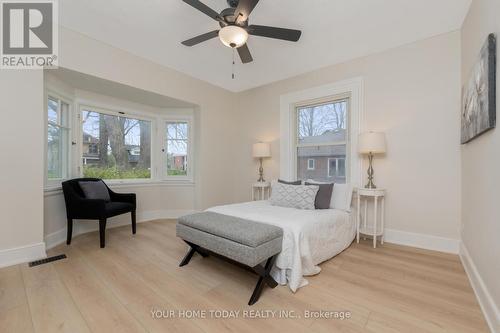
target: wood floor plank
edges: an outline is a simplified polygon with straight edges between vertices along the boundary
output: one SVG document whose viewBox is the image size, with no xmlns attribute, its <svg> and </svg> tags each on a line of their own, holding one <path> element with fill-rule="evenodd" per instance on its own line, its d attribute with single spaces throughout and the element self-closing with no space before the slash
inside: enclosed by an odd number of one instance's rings
<svg viewBox="0 0 500 333">
<path fill-rule="evenodd" d="M 111 292 L 77 253 L 77 251 L 71 251 L 67 253 L 72 259 L 54 262 L 54 266 L 59 276 L 69 291 L 77 307 L 90 328 L 92 332 L 145 332 L 145 330 Z"/>
<path fill-rule="evenodd" d="M 52 264 L 47 264 L 30 268 L 26 265 L 21 266 L 22 273 L 35 332 L 65 332 L 69 333 L 90 332 L 86 323 L 72 299 L 68 291 L 58 276 Z"/>
<path fill-rule="evenodd" d="M 137 235 L 131 235 L 130 226 L 107 229 L 106 249 L 99 249 L 98 232 L 81 235 L 74 238 L 71 246 L 62 245 L 49 251 L 50 255 L 66 253 L 67 259 L 32 268 L 22 265 L 0 269 L 0 332 L 201 332 L 312 332 L 383 333 L 398 332 L 451 333 L 488 332 L 488 328 L 458 256 L 390 244 L 373 249 L 369 241 L 354 244 L 338 256 L 320 265 L 322 273 L 307 278 L 310 284 L 293 294 L 287 286 L 279 286 L 272 290 L 266 287 L 259 302 L 250 308 L 247 303 L 257 280 L 256 275 L 213 257 L 203 258 L 196 254 L 188 266 L 177 267 L 188 248 L 185 243 L 175 237 L 175 220 L 159 220 L 139 224 Z M 239 312 L 238 318 L 202 317 L 185 318 L 190 310 L 206 313 L 217 310 Z M 349 312 L 349 319 L 306 319 L 306 312 Z M 175 315 L 154 316 L 151 310 L 169 311 Z M 264 313 L 275 313 L 274 319 L 265 318 Z M 251 313 L 261 315 L 250 319 Z"/>
<path fill-rule="evenodd" d="M 7 311 L 13 308 L 27 303 L 23 281 L 21 271 L 19 266 L 12 266 L 6 268 L 0 269 L 0 313 Z"/>
<path fill-rule="evenodd" d="M 27 333 L 34 332 L 29 306 L 27 303 L 26 303 L 0 311 L 0 332 L 5 333 Z"/>
</svg>

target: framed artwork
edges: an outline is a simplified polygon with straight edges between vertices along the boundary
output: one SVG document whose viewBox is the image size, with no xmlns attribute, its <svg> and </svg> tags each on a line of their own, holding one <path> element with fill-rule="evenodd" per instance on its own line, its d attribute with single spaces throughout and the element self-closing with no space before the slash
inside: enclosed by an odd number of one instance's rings
<svg viewBox="0 0 500 333">
<path fill-rule="evenodd" d="M 467 82 L 463 88 L 462 97 L 461 128 L 461 143 L 464 144 L 469 142 L 475 138 L 496 126 L 496 38 L 495 34 L 490 34 L 481 50 L 479 58 L 473 69 Z"/>
</svg>

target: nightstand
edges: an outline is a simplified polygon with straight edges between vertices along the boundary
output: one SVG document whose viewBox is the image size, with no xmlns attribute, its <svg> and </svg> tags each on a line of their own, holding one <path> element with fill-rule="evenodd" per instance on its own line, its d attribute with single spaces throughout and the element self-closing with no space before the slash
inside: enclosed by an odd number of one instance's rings
<svg viewBox="0 0 500 333">
<path fill-rule="evenodd" d="M 359 243 L 360 234 L 373 236 L 373 247 L 376 248 L 377 242 L 377 237 L 379 237 L 382 245 L 384 241 L 385 207 L 385 190 L 381 189 L 375 189 L 357 188 L 357 243 Z M 369 225 L 368 221 L 368 200 L 373 199 L 374 203 L 373 216 L 373 220 L 372 225 Z M 361 199 L 364 199 L 364 208 L 363 223 L 361 223 Z M 378 209 L 379 203 L 381 207 L 380 224 L 378 220 Z"/>
<path fill-rule="evenodd" d="M 265 200 L 269 199 L 271 190 L 271 186 L 270 182 L 257 182 L 252 185 L 252 199 L 253 201 L 258 200 Z"/>
</svg>

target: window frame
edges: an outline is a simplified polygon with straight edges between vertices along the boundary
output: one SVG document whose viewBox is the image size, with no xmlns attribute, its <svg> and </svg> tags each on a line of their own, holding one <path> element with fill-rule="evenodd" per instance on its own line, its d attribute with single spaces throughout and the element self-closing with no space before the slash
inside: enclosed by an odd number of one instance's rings
<svg viewBox="0 0 500 333">
<path fill-rule="evenodd" d="M 307 170 L 315 170 L 315 159 L 308 159 L 307 164 Z M 311 167 L 310 162 L 312 162 L 312 166 Z"/>
<path fill-rule="evenodd" d="M 345 168 L 346 170 L 346 183 L 349 183 L 351 176 L 351 160 L 352 156 L 351 151 L 351 123 L 352 97 L 351 93 L 341 93 L 339 94 L 303 101 L 293 104 L 293 122 L 292 133 L 293 137 L 292 148 L 292 164 L 294 179 L 298 179 L 298 170 L 297 166 L 298 160 L 297 152 L 299 148 L 308 147 L 333 146 L 346 146 Z M 346 116 L 346 124 L 345 129 L 346 133 L 344 141 L 337 141 L 307 144 L 301 143 L 299 141 L 299 135 L 298 131 L 299 121 L 299 109 L 309 107 L 313 107 L 330 104 L 334 104 L 343 101 L 347 102 L 346 109 L 347 107 Z M 327 171 L 327 178 L 329 178 L 329 171 Z M 327 168 L 329 169 L 329 157 Z"/>
<path fill-rule="evenodd" d="M 194 160 L 194 151 L 193 147 L 194 137 L 194 119 L 193 115 L 170 115 L 162 117 L 160 122 L 161 126 L 160 135 L 161 141 L 161 160 L 160 174 L 159 178 L 164 181 L 171 182 L 187 182 L 192 183 L 194 180 L 193 170 L 195 161 Z M 188 161 L 187 168 L 187 174 L 184 176 L 169 176 L 167 166 L 167 136 L 166 127 L 168 123 L 187 123 L 187 138 L 187 157 Z"/>
<path fill-rule="evenodd" d="M 80 101 L 78 104 L 77 124 L 78 140 L 77 138 L 78 154 L 77 152 L 78 162 L 77 173 L 79 177 L 83 177 L 83 127 L 82 120 L 84 111 L 90 111 L 111 116 L 123 117 L 136 120 L 149 121 L 151 124 L 151 153 L 150 151 L 151 160 L 150 164 L 151 168 L 150 178 L 138 178 L 116 179 L 104 179 L 108 185 L 121 184 L 126 184 L 147 183 L 155 181 L 157 172 L 156 167 L 155 149 L 156 139 L 156 118 L 145 113 L 141 113 L 121 108 L 97 105 L 89 101 Z"/>
<path fill-rule="evenodd" d="M 73 149 L 73 140 L 72 138 L 73 132 L 72 128 L 74 103 L 72 99 L 57 92 L 50 89 L 46 89 L 44 99 L 44 106 L 43 110 L 44 118 L 44 163 L 44 188 L 51 188 L 60 186 L 62 182 L 71 178 L 73 173 L 72 167 Z M 48 174 L 48 127 L 49 123 L 48 116 L 48 106 L 49 100 L 57 100 L 58 104 L 58 118 L 60 118 L 62 114 L 62 105 L 63 103 L 68 105 L 68 109 L 66 117 L 66 125 L 52 124 L 67 131 L 67 142 L 65 142 L 66 148 L 63 152 L 64 155 L 62 161 L 63 162 L 62 169 L 62 178 L 57 178 L 49 179 Z"/>
<path fill-rule="evenodd" d="M 331 160 L 335 160 L 335 169 L 338 173 L 339 167 L 339 161 L 344 160 L 344 166 L 345 172 L 346 174 L 343 176 L 347 178 L 347 170 L 346 158 L 340 157 L 329 157 L 327 161 L 327 177 L 330 178 L 339 177 L 343 177 L 338 175 L 332 176 L 330 174 L 330 162 Z"/>
</svg>

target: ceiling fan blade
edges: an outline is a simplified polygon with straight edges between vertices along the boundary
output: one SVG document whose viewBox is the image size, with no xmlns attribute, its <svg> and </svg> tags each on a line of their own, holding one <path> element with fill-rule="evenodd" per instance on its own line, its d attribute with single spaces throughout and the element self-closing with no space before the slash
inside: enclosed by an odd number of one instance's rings
<svg viewBox="0 0 500 333">
<path fill-rule="evenodd" d="M 247 29 L 249 34 L 259 36 L 271 38 L 284 40 L 296 42 L 300 39 L 301 31 L 297 30 L 281 28 L 266 26 L 254 25 L 250 25 Z"/>
<path fill-rule="evenodd" d="M 236 22 L 238 23 L 247 21 L 250 14 L 253 10 L 259 1 L 260 0 L 239 0 L 238 6 L 237 6 L 235 10 L 234 15 L 236 18 Z"/>
<path fill-rule="evenodd" d="M 244 45 L 238 48 L 237 49 L 238 53 L 243 64 L 245 64 L 253 61 L 250 51 L 246 43 Z"/>
<path fill-rule="evenodd" d="M 186 46 L 193 46 L 200 43 L 216 37 L 218 36 L 219 30 L 216 30 L 209 32 L 192 38 L 184 41 L 181 43 Z"/>
<path fill-rule="evenodd" d="M 205 14 L 214 19 L 225 24 L 227 24 L 221 16 L 214 10 L 209 7 L 198 0 L 181 0 L 186 3 Z"/>
</svg>

